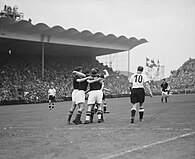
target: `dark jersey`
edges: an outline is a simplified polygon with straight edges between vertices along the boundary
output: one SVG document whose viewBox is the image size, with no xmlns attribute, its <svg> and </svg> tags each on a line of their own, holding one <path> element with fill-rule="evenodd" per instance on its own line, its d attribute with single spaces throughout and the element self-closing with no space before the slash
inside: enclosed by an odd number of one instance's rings
<svg viewBox="0 0 195 159">
<path fill-rule="evenodd" d="M 100 81 L 96 81 L 98 82 L 91 83 L 89 84 L 90 90 L 90 91 L 95 90 L 100 90 L 102 85 Z"/>
<path fill-rule="evenodd" d="M 73 78 L 73 88 L 75 89 L 79 89 L 79 82 L 77 82 L 77 79 L 81 78 L 77 75 Z"/>
<path fill-rule="evenodd" d="M 83 90 L 86 91 L 88 86 L 88 83 L 86 79 L 85 81 L 81 82 L 79 82 L 79 90 Z"/>
<path fill-rule="evenodd" d="M 168 83 L 164 82 L 166 83 L 162 83 L 161 85 L 162 91 L 164 91 L 165 92 L 168 86 Z"/>
</svg>

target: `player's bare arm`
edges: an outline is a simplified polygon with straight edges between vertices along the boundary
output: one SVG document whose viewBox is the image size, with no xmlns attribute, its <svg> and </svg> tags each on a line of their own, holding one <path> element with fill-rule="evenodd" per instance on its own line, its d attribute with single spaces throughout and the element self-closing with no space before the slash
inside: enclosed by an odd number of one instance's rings
<svg viewBox="0 0 195 159">
<path fill-rule="evenodd" d="M 104 78 L 107 78 L 109 75 L 108 71 L 106 69 L 102 70 L 105 72 Z"/>
<path fill-rule="evenodd" d="M 88 77 L 86 77 L 79 79 L 75 80 L 78 82 L 82 82 L 87 80 L 91 78 L 89 75 Z"/>
<path fill-rule="evenodd" d="M 92 80 L 88 79 L 90 80 L 87 80 L 88 83 L 92 83 L 101 81 L 103 79 L 101 78 L 96 78 Z"/>
<path fill-rule="evenodd" d="M 78 71 L 74 71 L 71 73 L 76 74 L 82 77 L 86 77 L 87 76 L 83 73 Z"/>
</svg>

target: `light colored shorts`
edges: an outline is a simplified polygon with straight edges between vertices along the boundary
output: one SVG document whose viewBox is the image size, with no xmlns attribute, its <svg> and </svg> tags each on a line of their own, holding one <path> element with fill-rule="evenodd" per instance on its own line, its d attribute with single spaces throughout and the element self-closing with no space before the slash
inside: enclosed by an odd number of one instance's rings
<svg viewBox="0 0 195 159">
<path fill-rule="evenodd" d="M 102 102 L 103 93 L 102 90 L 93 90 L 89 92 L 89 95 L 87 104 L 95 104 L 96 103 L 101 104 Z"/>
<path fill-rule="evenodd" d="M 76 104 L 83 103 L 85 103 L 85 91 L 83 90 L 79 90 L 77 93 L 77 97 Z"/>
<path fill-rule="evenodd" d="M 74 89 L 72 93 L 72 101 L 75 102 L 77 101 L 77 97 L 78 89 Z"/>
<path fill-rule="evenodd" d="M 168 92 L 166 91 L 167 92 L 162 91 L 162 96 L 168 96 Z"/>
</svg>

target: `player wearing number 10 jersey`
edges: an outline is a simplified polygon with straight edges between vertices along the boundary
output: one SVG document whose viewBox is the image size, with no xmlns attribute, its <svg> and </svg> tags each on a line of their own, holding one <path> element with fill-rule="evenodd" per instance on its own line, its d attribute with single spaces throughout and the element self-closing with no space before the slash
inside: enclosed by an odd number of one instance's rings
<svg viewBox="0 0 195 159">
<path fill-rule="evenodd" d="M 152 96 L 152 94 L 149 83 L 147 78 L 143 73 L 142 75 L 143 69 L 143 67 L 142 66 L 138 66 L 137 71 L 137 73 L 133 74 L 130 79 L 130 83 L 131 97 L 130 95 L 131 102 L 133 105 L 131 109 L 131 123 L 134 123 L 135 113 L 136 115 L 136 107 L 139 106 L 139 115 L 140 121 L 144 121 L 143 120 L 144 109 L 143 104 L 145 100 L 145 96 L 144 83 L 145 83 L 150 93 L 150 96 Z"/>
</svg>

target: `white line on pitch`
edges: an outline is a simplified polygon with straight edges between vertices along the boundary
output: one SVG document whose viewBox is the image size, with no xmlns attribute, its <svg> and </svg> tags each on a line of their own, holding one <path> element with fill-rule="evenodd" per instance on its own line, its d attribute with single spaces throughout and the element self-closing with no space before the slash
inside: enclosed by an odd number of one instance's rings
<svg viewBox="0 0 195 159">
<path fill-rule="evenodd" d="M 164 140 L 155 142 L 155 143 L 150 144 L 138 147 L 132 149 L 126 150 L 125 151 L 110 155 L 106 157 L 100 158 L 103 159 L 109 159 L 121 156 L 132 152 L 144 149 L 150 147 L 161 144 L 171 141 L 176 140 L 176 139 L 185 137 L 195 134 L 195 132 L 190 132 L 192 133 L 189 133 L 178 136 Z"/>
<path fill-rule="evenodd" d="M 0 128 L 1 129 L 5 129 L 3 130 L 10 129 L 47 129 L 64 130 L 90 130 L 88 129 L 95 130 L 134 130 L 139 129 L 159 131 L 174 131 L 172 130 L 181 131 L 189 131 L 193 129 L 189 128 L 148 128 L 132 127 L 128 127 L 114 128 L 98 127 L 91 127 L 87 129 L 85 128 L 87 127 L 65 127 L 67 128 L 63 127 L 26 127 L 20 126 L 16 127 L 10 126 L 4 126 Z"/>
</svg>

